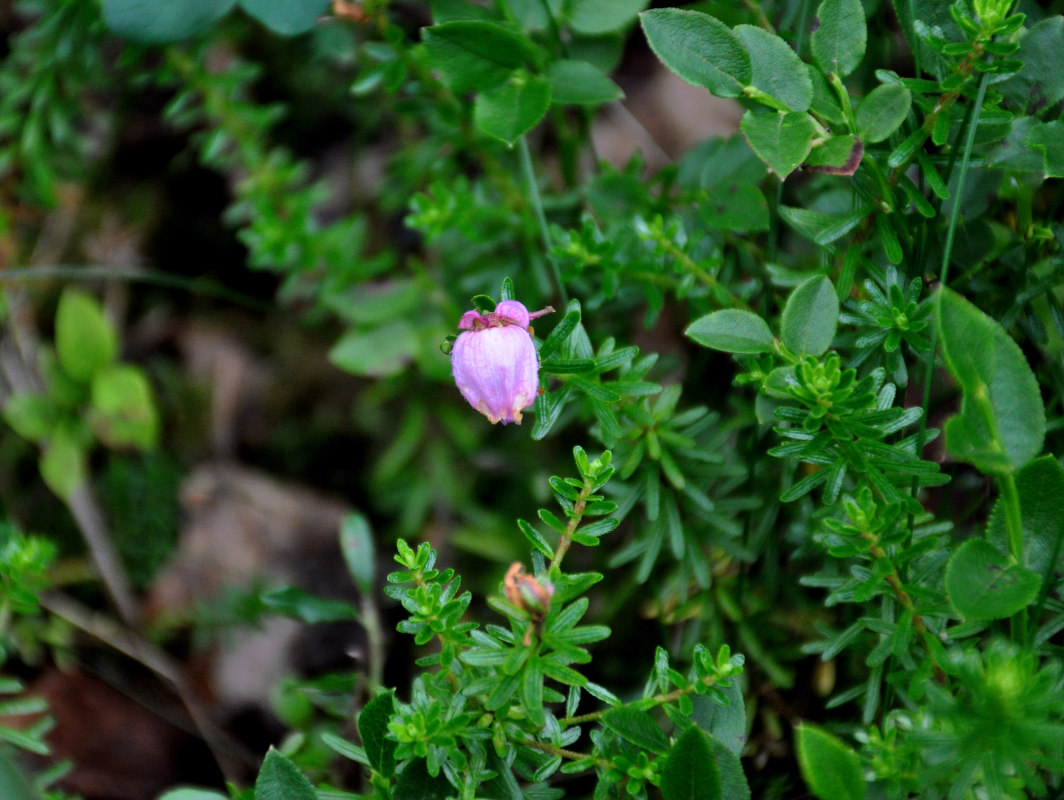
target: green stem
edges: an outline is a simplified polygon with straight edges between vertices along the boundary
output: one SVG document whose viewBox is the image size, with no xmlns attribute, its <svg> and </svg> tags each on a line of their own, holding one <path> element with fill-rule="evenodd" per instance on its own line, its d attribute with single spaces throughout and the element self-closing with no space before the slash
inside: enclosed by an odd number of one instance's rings
<svg viewBox="0 0 1064 800">
<path fill-rule="evenodd" d="M 546 742 L 542 742 L 534 740 L 521 740 L 520 744 L 531 747 L 555 756 L 558 756 L 572 760 L 590 760 L 594 762 L 597 767 L 604 769 L 610 767 L 611 763 L 605 759 L 600 758 L 587 754 L 561 748 Z"/>
<path fill-rule="evenodd" d="M 716 295 L 720 298 L 726 298 L 730 307 L 749 311 L 750 307 L 746 302 L 722 285 L 716 277 L 696 262 L 667 236 L 662 235 L 653 237 L 656 244 L 669 255 L 677 260 L 685 269 L 696 277 Z"/>
<path fill-rule="evenodd" d="M 655 707 L 674 702 L 684 696 L 696 693 L 699 688 L 713 686 L 718 682 L 718 678 L 714 676 L 707 676 L 683 688 L 678 688 L 669 692 L 656 694 L 647 699 L 652 701 L 651 706 L 646 706 L 647 700 L 643 700 L 636 705 L 640 708 Z M 612 707 L 582 715 L 564 718 L 558 721 L 563 726 L 567 726 L 597 721 L 612 709 Z"/>
<path fill-rule="evenodd" d="M 551 253 L 552 248 L 549 230 L 531 158 L 526 136 L 522 135 L 519 139 L 519 152 L 528 187 L 529 194 L 540 230 L 544 251 L 544 256 L 550 265 L 552 274 L 563 308 L 568 306 L 568 298 L 556 263 Z"/>
<path fill-rule="evenodd" d="M 965 140 L 956 189 L 953 194 L 953 201 L 939 273 L 939 283 L 945 287 L 948 282 L 949 267 L 969 165 L 979 118 L 989 82 L 990 73 L 983 73 L 975 101 L 965 134 Z M 931 327 L 930 338 L 930 354 L 925 375 L 921 418 L 916 440 L 916 453 L 920 455 L 925 444 L 925 439 L 938 340 L 939 327 L 937 323 Z M 915 496 L 918 482 L 914 476 L 911 493 Z"/>
<path fill-rule="evenodd" d="M 1014 475 L 1006 474 L 999 477 L 998 481 L 1005 514 L 1005 521 L 1009 551 L 1013 560 L 1020 565 L 1025 565 L 1023 533 L 1022 526 L 1022 514 L 1018 492 Z M 1009 620 L 1012 639 L 1029 647 L 1028 634 L 1028 620 L 1027 609 L 1023 608 Z"/>
</svg>

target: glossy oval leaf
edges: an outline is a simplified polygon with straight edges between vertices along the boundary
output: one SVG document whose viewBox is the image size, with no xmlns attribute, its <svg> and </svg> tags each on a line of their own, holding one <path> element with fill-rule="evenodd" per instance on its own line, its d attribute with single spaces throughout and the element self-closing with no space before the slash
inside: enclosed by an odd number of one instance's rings
<svg viewBox="0 0 1064 800">
<path fill-rule="evenodd" d="M 857 754 L 833 735 L 816 726 L 804 723 L 796 729 L 796 749 L 802 775 L 811 792 L 821 800 L 864 800 L 866 793 L 866 785 L 861 772 L 860 760 Z"/>
<path fill-rule="evenodd" d="M 809 155 L 817 129 L 809 115 L 803 112 L 755 113 L 747 110 L 740 122 L 740 129 L 754 153 L 782 180 L 792 173 Z"/>
<path fill-rule="evenodd" d="M 204 30 L 227 13 L 233 6 L 236 0 L 169 0 L 162 2 L 155 0 L 103 0 L 103 18 L 108 27 L 118 36 L 137 41 L 152 43 L 174 42 L 187 38 Z"/>
<path fill-rule="evenodd" d="M 755 354 L 773 351 L 774 338 L 765 320 L 753 312 L 737 309 L 724 309 L 712 312 L 694 321 L 685 331 L 686 335 L 705 347 L 731 353 L 744 354 Z"/>
<path fill-rule="evenodd" d="M 1011 558 L 985 539 L 976 539 L 965 542 L 954 554 L 947 565 L 945 584 L 950 601 L 961 617 L 967 620 L 987 620 L 1007 618 L 1028 606 L 1037 597 L 1041 582 L 1040 576 L 1027 568 L 1013 562 Z"/>
<path fill-rule="evenodd" d="M 940 340 L 947 367 L 960 384 L 963 393 L 960 413 L 948 420 L 945 426 L 946 447 L 954 457 L 972 464 L 986 474 L 1001 474 L 1018 470 L 1040 454 L 1045 434 L 1045 409 L 1037 381 L 1021 350 L 1000 324 L 955 292 L 944 286 L 939 291 L 936 306 Z"/>
<path fill-rule="evenodd" d="M 111 362 L 117 354 L 117 338 L 114 330 L 96 299 L 87 293 L 77 289 L 66 289 L 61 296 L 56 313 L 55 330 L 55 344 L 60 365 L 66 375 L 80 383 L 88 383 L 96 372 Z"/>
<path fill-rule="evenodd" d="M 818 8 L 813 24 L 814 29 L 810 41 L 814 59 L 824 72 L 846 77 L 858 66 L 865 52 L 867 36 L 867 25 L 861 0 L 825 0 Z"/>
<path fill-rule="evenodd" d="M 752 73 L 751 84 L 763 92 L 771 96 L 793 111 L 806 111 L 810 107 L 813 97 L 813 85 L 808 66 L 803 62 L 783 39 L 761 28 L 750 25 L 738 25 L 733 29 L 750 55 Z"/>
<path fill-rule="evenodd" d="M 862 101 L 854 114 L 860 137 L 866 142 L 873 143 L 885 140 L 900 127 L 907 117 L 911 107 L 911 91 L 903 85 L 895 83 L 890 83 L 877 86 Z"/>
<path fill-rule="evenodd" d="M 812 276 L 796 287 L 786 302 L 781 320 L 781 337 L 785 345 L 795 354 L 819 356 L 829 348 L 835 335 L 839 313 L 839 303 L 837 294 L 831 280 L 825 276 Z"/>
<path fill-rule="evenodd" d="M 663 761 L 660 776 L 660 788 L 664 800 L 722 800 L 721 776 L 709 738 L 697 725 L 692 725 L 681 734 Z"/>
<path fill-rule="evenodd" d="M 648 42 L 659 59 L 673 72 L 691 84 L 704 87 L 719 97 L 740 97 L 752 74 L 750 58 L 742 43 L 727 25 L 715 18 L 697 11 L 666 8 L 645 12 L 639 17 Z"/>
<path fill-rule="evenodd" d="M 239 0 L 241 7 L 251 16 L 276 33 L 286 36 L 291 36 L 307 32 L 313 28 L 317 21 L 330 7 L 330 0 Z"/>
</svg>

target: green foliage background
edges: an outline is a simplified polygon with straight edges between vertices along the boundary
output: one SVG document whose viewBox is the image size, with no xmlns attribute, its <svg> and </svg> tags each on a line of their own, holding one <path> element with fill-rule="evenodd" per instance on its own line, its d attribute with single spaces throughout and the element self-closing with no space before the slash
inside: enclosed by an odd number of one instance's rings
<svg viewBox="0 0 1064 800">
<path fill-rule="evenodd" d="M 236 601 L 233 618 L 291 617 L 309 625 L 357 619 L 369 639 L 365 669 L 295 678 L 278 688 L 279 715 L 292 731 L 250 776 L 233 775 L 232 798 L 621 797 L 1021 797 L 1059 794 L 1064 763 L 1061 438 L 1064 392 L 1064 143 L 1061 3 L 996 0 L 794 0 L 652 4 L 643 0 L 435 0 L 430 3 L 300 0 L 22 0 L 0 19 L 11 35 L 0 71 L 0 395 L 5 423 L 0 484 L 1 540 L 0 634 L 4 658 L 23 669 L 73 644 L 69 626 L 93 630 L 66 595 L 115 614 L 128 636 L 162 636 L 139 618 L 139 592 L 174 546 L 174 484 L 206 451 L 186 379 L 166 355 L 129 352 L 96 290 L 129 285 L 131 323 L 186 303 L 263 319 L 270 353 L 303 347 L 352 377 L 341 400 L 313 396 L 242 457 L 346 497 L 358 507 L 337 534 L 358 600 L 327 599 L 294 587 L 263 587 Z M 659 170 L 599 161 L 590 137 L 597 119 L 621 103 L 640 53 L 742 111 L 736 134 L 700 143 Z M 535 324 L 542 388 L 523 427 L 492 428 L 466 405 L 452 384 L 445 346 L 464 310 L 494 308 L 495 297 L 558 310 Z M 54 244 L 61 219 L 87 230 L 110 218 L 152 242 L 147 266 L 94 263 L 80 233 Z M 0 753 L 0 782 L 14 798 L 56 792 L 61 769 L 26 782 Z M 28 733 L 0 722 L 0 739 L 43 755 L 46 722 Z M 194 171 L 196 192 L 171 209 L 166 171 Z M 160 233 L 174 222 L 208 231 L 191 253 Z M 389 614 L 418 647 L 414 663 L 396 663 Z M 136 132 L 144 127 L 164 144 L 144 174 Z M 42 712 L 11 678 L 9 714 Z M 132 475 L 144 481 L 152 522 L 138 517 Z M 221 789 L 176 789 L 166 800 L 222 798 Z M 381 592 L 378 571 L 397 541 L 399 566 Z M 338 756 L 357 763 L 360 776 L 345 780 Z"/>
</svg>

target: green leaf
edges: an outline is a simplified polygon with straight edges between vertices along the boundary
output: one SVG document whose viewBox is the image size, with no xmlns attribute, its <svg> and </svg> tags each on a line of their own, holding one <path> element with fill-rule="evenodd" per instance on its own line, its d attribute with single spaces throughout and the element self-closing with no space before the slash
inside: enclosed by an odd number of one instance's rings
<svg viewBox="0 0 1064 800">
<path fill-rule="evenodd" d="M 417 759 L 411 761 L 399 772 L 392 791 L 391 800 L 446 800 L 454 795 L 455 791 L 442 773 L 434 777 L 428 774 L 425 759 Z"/>
<path fill-rule="evenodd" d="M 855 119 L 861 139 L 872 144 L 884 140 L 897 130 L 905 120 L 911 107 L 911 91 L 903 85 L 895 83 L 888 83 L 879 86 L 872 90 L 859 105 L 855 113 Z"/>
<path fill-rule="evenodd" d="M 478 94 L 474 106 L 474 122 L 480 130 L 510 145 L 514 144 L 518 138 L 532 128 L 543 118 L 551 103 L 551 85 L 546 79 L 522 72 L 514 74 L 510 82 Z"/>
<path fill-rule="evenodd" d="M 623 706 L 608 710 L 601 720 L 604 726 L 625 740 L 647 751 L 661 755 L 669 751 L 669 739 L 648 712 L 628 706 Z"/>
<path fill-rule="evenodd" d="M 539 357 L 544 360 L 555 353 L 577 328 L 581 319 L 581 313 L 579 307 L 574 307 L 569 309 L 544 341 L 539 351 Z"/>
<path fill-rule="evenodd" d="M 289 586 L 270 590 L 261 594 L 260 598 L 264 606 L 273 612 L 311 624 L 360 619 L 359 610 L 345 601 L 314 596 L 296 587 Z"/>
<path fill-rule="evenodd" d="M 1051 581 L 1053 573 L 1057 571 L 1064 541 L 1064 469 L 1053 455 L 1046 455 L 1032 461 L 1016 473 L 1015 481 L 1020 503 L 1022 534 L 1025 552 L 1024 565 L 1042 576 L 1044 581 Z M 998 498 L 987 525 L 987 539 L 1007 551 L 1007 535 L 1003 500 Z"/>
<path fill-rule="evenodd" d="M 751 800 L 751 792 L 738 754 L 712 735 L 707 734 L 720 775 L 722 791 L 720 796 L 728 800 Z M 691 701 L 706 700 L 705 696 L 696 695 Z"/>
<path fill-rule="evenodd" d="M 831 280 L 825 276 L 814 276 L 804 281 L 792 292 L 785 305 L 781 320 L 781 337 L 785 345 L 796 354 L 820 356 L 829 348 L 835 335 L 839 312 L 839 301 Z"/>
<path fill-rule="evenodd" d="M 1014 57 L 1023 63 L 1023 68 L 1017 73 L 998 85 L 998 89 L 1012 104 L 1018 110 L 1027 110 L 1031 113 L 1052 106 L 1064 98 L 1064 72 L 1061 68 L 1061 55 L 1064 50 L 1064 18 L 1057 13 L 1029 27 L 1020 40 L 1020 48 Z"/>
<path fill-rule="evenodd" d="M 699 219 L 709 227 L 737 232 L 752 232 L 769 230 L 769 213 L 767 200 L 762 192 L 756 185 L 741 183 L 729 183 L 708 192 L 698 207 Z"/>
<path fill-rule="evenodd" d="M 156 800 L 228 800 L 229 796 L 213 790 L 192 788 L 182 788 L 172 789 L 159 796 Z"/>
<path fill-rule="evenodd" d="M 740 129 L 752 149 L 782 181 L 804 161 L 810 152 L 816 129 L 812 119 L 805 112 L 785 112 L 758 114 L 748 110 L 740 120 Z"/>
<path fill-rule="evenodd" d="M 1047 177 L 1064 177 L 1064 121 L 1056 120 L 1050 122 L 1040 123 L 1030 129 L 1027 135 L 1026 143 L 1028 147 L 1042 153 L 1044 161 L 1044 172 Z"/>
<path fill-rule="evenodd" d="M 649 5 L 649 0 L 571 0 L 569 18 L 569 26 L 578 33 L 591 36 L 595 36 L 619 30 L 634 21 L 637 15 Z"/>
<path fill-rule="evenodd" d="M 497 87 L 508 80 L 515 69 L 536 58 L 535 46 L 525 37 L 497 23 L 479 20 L 449 22 L 423 29 L 423 38 L 431 68 L 440 74 L 442 80 L 453 92 L 462 93 L 473 90 L 481 91 Z"/>
<path fill-rule="evenodd" d="M 307 32 L 315 26 L 317 19 L 329 9 L 331 0 L 239 0 L 241 7 L 251 16 L 276 33 L 285 36 L 291 36 Z"/>
<path fill-rule="evenodd" d="M 264 760 L 255 784 L 254 800 L 317 800 L 317 794 L 308 780 L 294 763 L 271 746 Z"/>
<path fill-rule="evenodd" d="M 850 74 L 862 60 L 865 51 L 867 34 L 865 15 L 861 0 L 825 0 L 818 9 L 813 24 L 814 30 L 811 37 L 811 45 L 813 57 L 824 72 L 837 74 L 840 78 Z"/>
<path fill-rule="evenodd" d="M 712 312 L 692 322 L 685 331 L 685 335 L 703 346 L 726 352 L 742 354 L 751 354 L 771 352 L 774 346 L 774 338 L 765 320 L 753 312 L 737 309 L 725 309 Z"/>
<path fill-rule="evenodd" d="M 331 349 L 328 356 L 331 363 L 339 368 L 357 375 L 380 378 L 397 374 L 407 367 L 414 357 L 420 344 L 417 334 L 410 322 L 398 319 L 369 330 L 349 330 Z"/>
<path fill-rule="evenodd" d="M 0 751 L 0 796 L 7 800 L 35 800 L 36 794 L 32 790 L 30 785 L 21 771 L 5 752 Z"/>
<path fill-rule="evenodd" d="M 1013 563 L 1011 558 L 984 539 L 973 539 L 962 544 L 952 556 L 946 570 L 945 585 L 950 601 L 962 618 L 969 620 L 1008 618 L 1034 601 L 1041 585 L 1040 576 L 1023 566 Z"/>
<path fill-rule="evenodd" d="M 388 723 L 394 711 L 394 692 L 390 690 L 378 695 L 367 703 L 358 718 L 357 726 L 367 756 L 373 769 L 385 777 L 389 778 L 395 773 L 395 759 L 394 754 L 398 743 L 386 737 Z"/>
<path fill-rule="evenodd" d="M 11 395 L 2 411 L 3 418 L 15 431 L 20 436 L 31 441 L 42 441 L 50 436 L 58 420 L 58 412 L 51 398 L 40 394 L 23 393 Z"/>
<path fill-rule="evenodd" d="M 159 422 L 151 387 L 146 375 L 141 368 L 126 364 L 112 364 L 97 371 L 92 379 L 91 404 L 93 428 L 102 441 L 112 447 L 118 448 L 130 446 L 145 450 L 153 448 L 157 442 Z"/>
<path fill-rule="evenodd" d="M 56 349 L 60 365 L 67 376 L 81 383 L 88 383 L 96 372 L 114 359 L 117 352 L 117 340 L 114 328 L 106 318 L 100 304 L 88 293 L 75 289 L 65 289 L 60 298 L 56 314 L 55 329 Z"/>
<path fill-rule="evenodd" d="M 693 706 L 692 719 L 709 735 L 737 757 L 740 756 L 746 743 L 746 710 L 741 691 L 737 682 L 733 682 L 722 691 L 729 702 L 724 706 L 716 699 L 701 694 L 692 698 Z M 726 798 L 730 796 L 725 792 Z"/>
<path fill-rule="evenodd" d="M 860 760 L 856 753 L 831 734 L 813 725 L 804 723 L 796 729 L 796 746 L 799 764 L 803 777 L 812 793 L 822 800 L 863 800 L 866 795 L 866 784 L 862 776 Z"/>
<path fill-rule="evenodd" d="M 546 77 L 551 86 L 551 103 L 558 105 L 596 105 L 621 99 L 625 95 L 619 86 L 597 67 L 585 61 L 571 60 L 560 60 L 551 64 L 546 73 Z"/>
<path fill-rule="evenodd" d="M 657 56 L 669 69 L 689 83 L 706 88 L 719 97 L 740 97 L 752 76 L 751 60 L 742 43 L 727 25 L 715 18 L 697 11 L 666 8 L 644 12 L 640 18 L 648 42 Z"/>
<path fill-rule="evenodd" d="M 700 728 L 693 724 L 683 732 L 663 760 L 660 787 L 664 800 L 722 800 L 721 776 L 709 738 Z"/>
<path fill-rule="evenodd" d="M 1037 381 L 1021 350 L 998 323 L 952 290 L 944 287 L 939 290 L 936 306 L 940 340 L 947 367 L 960 384 L 963 393 L 961 411 L 945 424 L 946 447 L 956 458 L 971 463 L 982 472 L 994 475 L 1016 471 L 1041 453 L 1045 434 L 1045 410 Z"/>
<path fill-rule="evenodd" d="M 812 148 L 805 162 L 806 166 L 818 171 L 830 174 L 849 176 L 854 174 L 860 165 L 864 152 L 863 142 L 852 134 L 846 134 L 829 138 Z"/>
<path fill-rule="evenodd" d="M 360 513 L 349 513 L 342 520 L 340 532 L 340 544 L 347 568 L 359 592 L 365 596 L 372 595 L 374 586 L 376 569 L 375 551 L 371 528 L 366 517 Z"/>
<path fill-rule="evenodd" d="M 738 25 L 733 30 L 745 47 L 750 56 L 752 72 L 751 85 L 771 96 L 793 111 L 807 111 L 813 100 L 813 85 L 808 66 L 803 62 L 783 39 L 759 27 L 748 25 Z"/>
<path fill-rule="evenodd" d="M 118 36 L 139 41 L 153 43 L 172 42 L 187 38 L 204 30 L 227 13 L 234 6 L 235 0 L 169 0 L 162 2 L 155 0 L 103 0 L 103 18 L 108 27 Z"/>
<path fill-rule="evenodd" d="M 77 488 L 83 484 L 86 478 L 85 452 L 77 437 L 65 428 L 61 427 L 55 431 L 42 452 L 39 464 L 42 477 L 51 490 L 62 499 L 68 500 Z"/>
</svg>

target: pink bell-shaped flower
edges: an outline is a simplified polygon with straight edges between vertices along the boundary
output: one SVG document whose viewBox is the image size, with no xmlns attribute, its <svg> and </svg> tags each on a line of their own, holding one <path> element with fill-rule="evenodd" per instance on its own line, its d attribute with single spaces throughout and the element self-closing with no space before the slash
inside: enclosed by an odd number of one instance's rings
<svg viewBox="0 0 1064 800">
<path fill-rule="evenodd" d="M 463 330 L 454 343 L 451 352 L 453 376 L 463 397 L 492 423 L 521 422 L 523 411 L 533 404 L 539 388 L 538 373 L 539 367 L 538 358 L 529 327 L 530 320 L 553 310 L 549 308 L 530 314 L 522 303 L 511 299 L 499 302 L 495 311 L 484 314 L 470 310 L 461 317 L 458 327 Z"/>
</svg>

